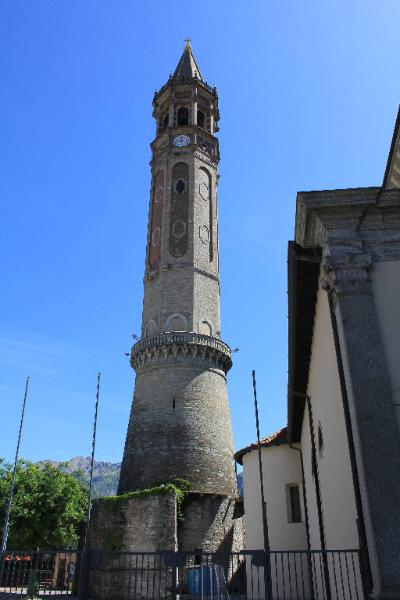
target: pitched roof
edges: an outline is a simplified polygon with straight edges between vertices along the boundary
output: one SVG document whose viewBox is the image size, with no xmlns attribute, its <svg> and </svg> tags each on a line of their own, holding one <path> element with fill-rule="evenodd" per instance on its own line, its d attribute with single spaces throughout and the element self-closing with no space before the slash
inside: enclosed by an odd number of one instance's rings
<svg viewBox="0 0 400 600">
<path fill-rule="evenodd" d="M 171 79 L 180 81 L 189 80 L 196 78 L 201 81 L 203 80 L 199 69 L 193 54 L 191 46 L 189 41 L 187 41 L 184 50 L 173 75 Z"/>
<path fill-rule="evenodd" d="M 282 445 L 287 443 L 287 428 L 285 427 L 265 437 L 260 440 L 260 447 L 266 447 Z M 257 450 L 258 446 L 258 442 L 254 442 L 248 446 L 236 452 L 234 456 L 235 460 L 240 464 L 244 464 L 242 462 L 243 456 L 253 450 Z"/>
<path fill-rule="evenodd" d="M 382 187 L 387 188 L 400 188 L 400 105 L 399 107 L 389 154 L 384 177 Z"/>
</svg>

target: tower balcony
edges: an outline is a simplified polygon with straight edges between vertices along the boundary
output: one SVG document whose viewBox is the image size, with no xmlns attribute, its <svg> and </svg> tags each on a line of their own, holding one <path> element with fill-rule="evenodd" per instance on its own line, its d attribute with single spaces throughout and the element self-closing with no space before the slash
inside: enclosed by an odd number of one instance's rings
<svg viewBox="0 0 400 600">
<path fill-rule="evenodd" d="M 131 354 L 131 365 L 135 371 L 140 370 L 148 364 L 157 362 L 161 360 L 179 356 L 199 358 L 213 363 L 227 373 L 232 365 L 231 350 L 229 346 L 217 338 L 193 332 L 182 332 L 169 332 L 141 339 L 132 347 Z"/>
</svg>

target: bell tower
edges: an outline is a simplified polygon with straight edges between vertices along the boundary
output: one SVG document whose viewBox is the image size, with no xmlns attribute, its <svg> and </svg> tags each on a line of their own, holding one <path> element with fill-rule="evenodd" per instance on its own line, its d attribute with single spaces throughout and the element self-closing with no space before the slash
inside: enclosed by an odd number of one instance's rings
<svg viewBox="0 0 400 600">
<path fill-rule="evenodd" d="M 187 331 L 220 338 L 218 245 L 217 232 L 217 167 L 219 159 L 218 140 L 215 136 L 219 118 L 217 93 L 203 81 L 188 41 L 174 74 L 155 96 L 153 102 L 154 110 L 153 114 L 157 125 L 156 137 L 152 144 L 152 187 L 149 218 L 142 329 L 142 337 L 169 331 Z"/>
<path fill-rule="evenodd" d="M 151 187 L 145 269 L 141 339 L 132 347 L 131 364 L 136 373 L 135 389 L 125 446 L 118 493 L 122 494 L 182 478 L 190 482 L 193 494 L 215 494 L 233 498 L 237 493 L 234 467 L 231 425 L 226 386 L 226 376 L 232 364 L 230 348 L 221 340 L 217 197 L 219 150 L 217 134 L 219 117 L 217 92 L 204 81 L 188 41 L 174 73 L 163 87 L 153 96 L 153 113 L 156 123 L 156 134 L 151 146 Z"/>
</svg>

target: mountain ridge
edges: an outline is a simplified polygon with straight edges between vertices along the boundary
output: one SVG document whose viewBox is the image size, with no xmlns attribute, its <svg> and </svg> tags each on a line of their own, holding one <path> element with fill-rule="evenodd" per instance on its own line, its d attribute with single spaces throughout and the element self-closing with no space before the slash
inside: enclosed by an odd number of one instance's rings
<svg viewBox="0 0 400 600">
<path fill-rule="evenodd" d="M 94 463 L 92 484 L 93 486 L 93 497 L 96 498 L 104 496 L 112 496 L 117 494 L 117 490 L 121 463 L 115 463 L 108 461 L 96 461 L 95 459 Z M 42 465 L 49 464 L 61 470 L 74 476 L 79 481 L 88 487 L 90 479 L 90 475 L 91 457 L 76 456 L 66 461 L 57 461 L 49 459 L 41 460 L 37 464 Z"/>
<path fill-rule="evenodd" d="M 94 464 L 92 486 L 93 484 L 93 498 L 98 498 L 104 496 L 112 496 L 116 495 L 118 486 L 121 463 L 114 463 L 110 461 L 96 461 L 95 459 Z M 42 465 L 49 464 L 73 476 L 87 487 L 89 487 L 91 459 L 90 457 L 76 456 L 66 461 L 57 461 L 49 459 L 39 461 L 35 464 Z M 239 494 L 243 497 L 243 474 L 238 472 L 237 480 L 238 484 Z"/>
</svg>

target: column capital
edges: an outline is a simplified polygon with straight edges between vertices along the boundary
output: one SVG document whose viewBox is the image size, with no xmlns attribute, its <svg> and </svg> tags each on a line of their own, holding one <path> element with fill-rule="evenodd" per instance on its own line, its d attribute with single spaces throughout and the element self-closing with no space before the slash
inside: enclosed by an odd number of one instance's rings
<svg viewBox="0 0 400 600">
<path fill-rule="evenodd" d="M 371 254 L 360 251 L 356 252 L 354 247 L 343 245 L 339 246 L 326 244 L 323 249 L 323 253 L 319 283 L 321 289 L 334 292 L 336 296 L 354 294 L 372 294 L 372 288 L 368 271 L 372 263 L 372 259 Z"/>
<path fill-rule="evenodd" d="M 322 251 L 322 264 L 320 282 L 320 288 L 334 291 L 334 295 L 365 294 L 372 294 L 372 287 L 369 278 L 369 270 L 374 262 L 390 260 L 400 260 L 400 190 L 385 190 L 381 188 L 357 188 L 355 189 L 335 190 L 299 193 L 297 197 L 296 232 L 296 242 L 304 248 L 320 247 Z"/>
</svg>

